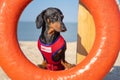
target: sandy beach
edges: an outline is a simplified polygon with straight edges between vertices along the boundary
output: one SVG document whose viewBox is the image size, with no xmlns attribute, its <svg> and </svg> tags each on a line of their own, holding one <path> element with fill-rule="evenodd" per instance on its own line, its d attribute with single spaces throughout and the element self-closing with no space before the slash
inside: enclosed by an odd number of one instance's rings
<svg viewBox="0 0 120 80">
<path fill-rule="evenodd" d="M 40 64 L 41 63 L 43 58 L 42 57 L 37 47 L 37 42 L 26 41 L 22 41 L 18 43 L 20 43 L 20 46 L 22 50 L 25 55 L 30 61 L 36 65 Z M 108 74 L 104 79 L 105 80 L 120 80 L 120 55 L 119 53 L 118 60 L 117 58 L 116 62 Z M 76 42 L 68 42 L 67 44 L 66 59 L 67 61 L 73 64 L 76 64 Z M 12 80 L 8 77 L 7 76 L 4 72 L 0 66 L 0 80 Z"/>
</svg>

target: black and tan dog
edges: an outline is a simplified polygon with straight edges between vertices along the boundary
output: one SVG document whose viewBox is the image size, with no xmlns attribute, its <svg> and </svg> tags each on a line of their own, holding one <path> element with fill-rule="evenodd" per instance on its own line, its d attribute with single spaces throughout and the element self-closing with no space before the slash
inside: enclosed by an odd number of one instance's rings
<svg viewBox="0 0 120 80">
<path fill-rule="evenodd" d="M 42 27 L 42 31 L 40 36 L 38 40 L 38 47 L 41 52 L 42 56 L 43 54 L 44 59 L 43 63 L 40 65 L 38 66 L 45 69 L 54 70 L 61 70 L 68 69 L 72 67 L 73 67 L 73 65 L 68 63 L 69 62 L 65 61 L 65 57 L 66 43 L 62 36 L 61 37 L 60 32 L 65 32 L 66 30 L 65 24 L 63 22 L 64 15 L 62 13 L 58 8 L 47 8 L 47 9 L 43 11 L 37 16 L 36 21 L 36 25 L 38 29 Z"/>
</svg>

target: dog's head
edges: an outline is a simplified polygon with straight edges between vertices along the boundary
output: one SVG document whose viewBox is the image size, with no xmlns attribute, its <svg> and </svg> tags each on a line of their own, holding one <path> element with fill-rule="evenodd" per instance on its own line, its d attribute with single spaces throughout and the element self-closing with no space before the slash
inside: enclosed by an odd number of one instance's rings
<svg viewBox="0 0 120 80">
<path fill-rule="evenodd" d="M 37 16 L 36 21 L 36 25 L 38 29 L 42 27 L 46 27 L 44 26 L 48 27 L 45 29 L 50 29 L 58 32 L 62 32 L 66 31 L 66 28 L 64 23 L 63 22 L 64 15 L 62 13 L 59 9 L 55 8 L 47 8 L 47 9 L 43 11 Z"/>
</svg>

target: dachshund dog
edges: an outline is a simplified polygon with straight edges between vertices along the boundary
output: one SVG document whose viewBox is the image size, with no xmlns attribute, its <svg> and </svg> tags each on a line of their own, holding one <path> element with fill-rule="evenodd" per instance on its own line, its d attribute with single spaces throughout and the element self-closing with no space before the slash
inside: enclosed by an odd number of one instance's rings
<svg viewBox="0 0 120 80">
<path fill-rule="evenodd" d="M 68 63 L 69 62 L 65 61 L 65 57 L 66 43 L 64 39 L 60 34 L 60 32 L 65 32 L 67 30 L 64 23 L 63 22 L 64 15 L 62 13 L 58 8 L 54 8 L 50 7 L 51 8 L 48 8 L 44 10 L 37 16 L 36 21 L 36 25 L 38 29 L 42 27 L 41 35 L 40 36 L 38 40 L 38 47 L 44 59 L 42 63 L 42 64 L 39 65 L 39 67 L 45 69 L 57 71 L 55 70 L 61 70 L 68 69 L 74 66 L 75 65 Z"/>
</svg>

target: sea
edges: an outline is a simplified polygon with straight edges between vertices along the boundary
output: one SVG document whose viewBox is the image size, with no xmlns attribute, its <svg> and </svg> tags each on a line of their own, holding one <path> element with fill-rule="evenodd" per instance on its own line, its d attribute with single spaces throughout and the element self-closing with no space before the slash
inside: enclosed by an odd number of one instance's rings
<svg viewBox="0 0 120 80">
<path fill-rule="evenodd" d="M 41 29 L 37 29 L 36 26 L 35 22 L 22 22 L 22 21 L 18 23 L 17 34 L 19 42 L 20 41 L 37 41 L 41 33 Z M 67 42 L 73 42 L 77 41 L 77 24 L 78 26 L 77 22 L 66 22 L 65 25 L 67 29 L 67 31 L 65 32 L 61 32 L 61 34 Z"/>
</svg>

